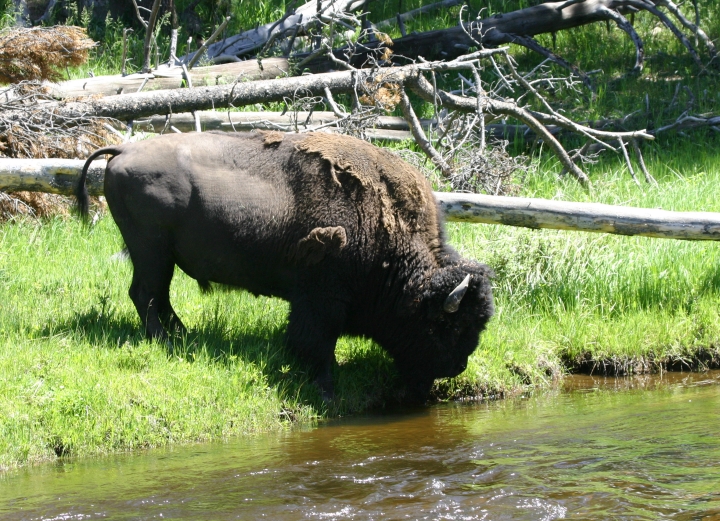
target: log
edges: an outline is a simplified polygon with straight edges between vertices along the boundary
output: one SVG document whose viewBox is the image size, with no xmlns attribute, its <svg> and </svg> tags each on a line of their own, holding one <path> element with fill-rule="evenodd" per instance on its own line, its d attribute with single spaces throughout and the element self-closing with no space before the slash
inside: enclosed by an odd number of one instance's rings
<svg viewBox="0 0 720 521">
<path fill-rule="evenodd" d="M 38 104 L 31 110 L 24 106 L 3 111 L 4 121 L 20 120 L 47 126 L 48 119 L 51 126 L 70 125 L 95 117 L 116 119 L 124 121 L 163 114 L 243 106 L 292 99 L 300 93 L 305 97 L 310 95 L 324 97 L 328 91 L 335 93 L 354 93 L 358 85 L 390 83 L 403 84 L 424 99 L 433 102 L 439 99 L 446 108 L 466 112 L 477 112 L 477 98 L 452 95 L 434 87 L 423 75 L 423 71 L 466 66 L 463 62 L 437 64 L 425 63 L 379 70 L 358 70 L 243 82 L 186 89 L 162 90 L 97 98 L 88 97 L 78 101 L 50 102 Z M 515 118 L 528 125 L 557 157 L 562 165 L 586 187 L 589 183 L 588 178 L 572 160 L 559 142 L 544 125 L 554 124 L 601 139 L 653 139 L 643 131 L 607 134 L 581 127 L 566 118 L 527 110 L 513 103 L 488 97 L 484 99 L 485 111 L 497 118 L 503 115 Z"/>
<path fill-rule="evenodd" d="M 592 232 L 687 240 L 720 240 L 720 213 L 704 212 L 679 212 L 656 209 L 617 206 L 595 203 L 583 203 L 527 198 L 454 193 L 435 193 L 439 204 L 448 221 L 499 224 L 537 229 L 541 228 Z"/>
<path fill-rule="evenodd" d="M 448 221 L 509 225 L 537 229 L 541 228 L 642 236 L 659 238 L 720 241 L 720 213 L 706 212 L 679 212 L 653 209 L 617 206 L 595 203 L 583 203 L 527 198 L 436 192 L 435 196 L 442 211 Z M 40 159 L 14 159 L 0 158 L 0 191 L 36 191 L 70 195 L 84 164 L 81 160 Z M 103 195 L 104 160 L 95 160 L 90 169 L 88 179 L 88 190 L 91 195 Z"/>
<path fill-rule="evenodd" d="M 85 161 L 70 159 L 28 159 L 0 158 L 0 190 L 6 192 L 31 191 L 71 196 Z M 103 184 L 106 161 L 97 159 L 91 166 L 88 172 L 87 185 L 89 195 L 98 196 L 103 194 Z"/>
<path fill-rule="evenodd" d="M 351 13 L 363 7 L 369 0 L 311 0 L 296 8 L 292 13 L 288 13 L 281 19 L 227 38 L 212 44 L 207 49 L 207 56 L 211 58 L 222 55 L 242 56 L 259 50 L 265 46 L 269 40 L 288 34 L 298 28 L 300 34 L 306 34 L 310 28 L 318 26 L 320 21 L 327 23 L 332 17 L 340 17 L 345 13 Z"/>
<path fill-rule="evenodd" d="M 296 130 L 293 119 L 297 119 L 297 130 L 304 131 L 320 129 L 331 132 L 336 131 L 336 127 L 331 127 L 340 120 L 333 112 L 327 111 L 299 112 L 295 115 L 288 112 L 283 115 L 277 112 L 238 112 L 216 111 L 196 111 L 195 115 L 199 117 L 202 129 L 226 131 L 276 130 L 291 132 Z M 380 116 L 366 132 L 367 136 L 372 140 L 404 141 L 412 138 L 408 125 L 403 118 L 392 116 Z M 170 125 L 183 132 L 195 131 L 195 118 L 192 113 L 172 114 L 167 122 L 165 116 L 156 116 L 132 121 L 134 129 L 152 132 L 159 132 Z M 426 130 L 431 126 L 431 120 L 420 120 Z"/>
<path fill-rule="evenodd" d="M 183 71 L 181 67 L 163 67 L 146 74 L 100 76 L 66 81 L 59 83 L 47 83 L 53 96 L 60 99 L 96 95 L 108 96 L 113 95 L 135 93 L 142 87 L 145 91 L 168 89 L 180 89 L 183 85 Z M 231 84 L 237 80 L 242 81 L 265 79 L 272 79 L 286 74 L 289 69 L 288 59 L 278 57 L 263 60 L 263 70 L 259 69 L 257 61 L 251 60 L 204 67 L 197 67 L 189 71 L 193 87 L 197 86 Z"/>
<path fill-rule="evenodd" d="M 553 2 L 546 2 L 509 12 L 496 14 L 487 18 L 447 28 L 411 34 L 394 40 L 389 46 L 395 54 L 389 59 L 396 64 L 405 64 L 410 60 L 422 58 L 429 60 L 450 60 L 467 53 L 470 48 L 478 47 L 478 43 L 487 48 L 510 44 L 522 45 L 571 70 L 582 77 L 583 73 L 575 66 L 568 63 L 541 46 L 533 39 L 536 35 L 553 33 L 602 21 L 615 23 L 623 30 L 629 33 L 636 47 L 635 72 L 641 70 L 644 53 L 642 42 L 622 14 L 646 9 L 664 23 L 685 46 L 697 65 L 702 67 L 702 62 L 690 42 L 657 7 L 668 3 L 667 1 L 643 2 L 635 0 L 561 0 Z M 350 61 L 353 67 L 362 67 L 371 55 L 377 54 L 377 49 L 385 45 L 381 40 L 365 42 L 357 48 Z M 323 72 L 336 67 L 333 61 L 321 56 L 307 62 L 306 67 L 312 72 Z M 708 45 L 711 59 L 716 54 L 712 43 L 699 28 L 698 33 Z M 345 59 L 346 49 L 333 50 L 336 59 Z M 306 53 L 295 56 L 299 61 L 310 54 Z"/>
<path fill-rule="evenodd" d="M 236 131 L 269 130 L 294 131 L 290 113 L 284 114 L 269 111 L 257 112 L 196 111 L 195 115 L 199 118 L 203 130 Z M 368 128 L 366 132 L 369 138 L 393 141 L 402 141 L 413 138 L 408 125 L 404 118 L 397 116 L 379 116 L 374 122 L 372 128 Z M 537 139 L 537 135 L 524 125 L 502 124 L 488 124 L 485 128 L 489 139 L 530 140 Z M 315 130 L 322 126 L 324 130 L 332 131 L 334 127 L 325 127 L 340 120 L 332 111 L 297 112 L 298 128 L 303 131 Z M 134 130 L 153 132 L 161 132 L 166 126 L 166 116 L 155 115 L 148 118 L 132 120 Z M 195 118 L 191 112 L 174 114 L 170 116 L 168 124 L 183 132 L 195 131 Z M 425 131 L 436 128 L 432 119 L 420 119 L 421 126 Z M 548 125 L 549 132 L 554 135 L 559 135 L 563 129 L 553 125 Z"/>
</svg>

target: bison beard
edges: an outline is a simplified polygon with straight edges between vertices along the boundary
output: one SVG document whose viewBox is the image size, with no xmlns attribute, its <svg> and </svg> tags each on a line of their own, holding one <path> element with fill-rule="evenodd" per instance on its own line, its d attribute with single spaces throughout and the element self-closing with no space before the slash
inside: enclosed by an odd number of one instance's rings
<svg viewBox="0 0 720 521">
<path fill-rule="evenodd" d="M 214 282 L 244 288 L 254 293 L 288 299 L 291 308 L 287 330 L 287 348 L 311 367 L 325 399 L 333 396 L 332 375 L 335 343 L 342 333 L 370 337 L 391 354 L 412 400 L 425 400 L 435 378 L 455 376 L 463 371 L 493 310 L 488 267 L 460 256 L 444 240 L 442 226 L 432 191 L 422 174 L 392 154 L 355 138 L 324 134 L 230 134 L 209 132 L 200 134 L 175 134 L 98 150 L 86 162 L 76 193 L 81 214 L 87 216 L 86 174 L 90 161 L 102 154 L 110 154 L 103 187 L 108 205 L 128 248 L 134 271 L 129 293 L 149 338 L 167 339 L 168 333 L 185 329 L 170 303 L 169 288 L 175 264 L 205 287 Z"/>
</svg>

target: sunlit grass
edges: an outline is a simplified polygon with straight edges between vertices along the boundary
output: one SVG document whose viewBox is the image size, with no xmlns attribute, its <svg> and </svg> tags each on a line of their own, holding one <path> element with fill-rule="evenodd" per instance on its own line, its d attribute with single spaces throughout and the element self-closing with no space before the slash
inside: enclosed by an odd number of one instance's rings
<svg viewBox="0 0 720 521">
<path fill-rule="evenodd" d="M 341 337 L 336 352 L 340 364 L 335 370 L 338 398 L 329 410 L 320 402 L 317 390 L 308 380 L 304 365 L 282 349 L 288 306 L 278 299 L 256 298 L 242 291 L 218 291 L 203 296 L 194 282 L 178 270 L 171 289 L 172 303 L 192 332 L 171 347 L 142 339 L 137 315 L 127 295 L 132 265 L 111 258 L 123 246 L 113 220 L 107 215 L 92 229 L 83 228 L 76 220 L 23 221 L 0 226 L 0 466 L 7 467 L 66 454 L 93 454 L 209 439 L 283 428 L 288 424 L 394 404 L 399 383 L 390 358 L 377 346 L 363 338 Z M 629 371 L 656 369 L 660 363 L 685 363 L 688 368 L 720 345 L 720 270 L 717 263 L 717 244 L 471 224 L 448 223 L 448 237 L 463 255 L 487 262 L 495 271 L 496 314 L 462 376 L 437 382 L 435 393 L 439 397 L 496 396 L 550 385 L 565 372 L 574 368 Z M 538 170 L 528 182 L 528 194 L 566 200 L 598 200 L 626 205 L 719 211 L 718 204 L 710 192 L 720 180 L 720 165 L 709 148 L 704 155 L 690 146 L 650 156 L 648 164 L 661 186 L 638 188 L 623 171 L 604 163 L 596 166 L 594 194 L 589 195 L 570 180 L 557 182 L 551 172 Z"/>
<path fill-rule="evenodd" d="M 172 286 L 173 298 L 198 334 L 170 347 L 140 338 L 138 319 L 127 295 L 131 266 L 110 258 L 122 245 L 110 217 L 89 232 L 73 221 L 52 220 L 41 225 L 30 221 L 0 227 L 0 456 L 0 468 L 64 454 L 90 454 L 208 439 L 280 428 L 295 421 L 308 422 L 318 414 L 312 405 L 317 393 L 302 391 L 305 381 L 295 365 L 291 374 L 281 374 L 281 344 L 277 339 L 284 326 L 286 307 L 280 302 L 255 299 L 244 293 L 212 295 L 202 307 L 194 283 L 181 274 Z M 231 306 L 246 313 L 242 318 L 225 316 Z"/>
<path fill-rule="evenodd" d="M 288 305 L 280 300 L 254 297 L 242 291 L 201 294 L 194 281 L 178 271 L 171 289 L 172 302 L 192 333 L 170 347 L 142 339 L 137 315 L 127 294 L 132 266 L 111 258 L 123 245 L 109 215 L 89 230 L 74 220 L 24 221 L 0 225 L 0 469 L 70 454 L 96 454 L 253 433 L 394 403 L 398 381 L 391 360 L 377 345 L 360 338 L 341 338 L 335 351 L 340 364 L 335 371 L 338 400 L 327 410 L 301 364 L 283 351 Z M 497 273 L 494 283 L 497 312 L 463 376 L 436 384 L 437 397 L 495 396 L 549 385 L 568 369 L 610 366 L 628 371 L 650 368 L 656 363 L 679 360 L 692 364 L 702 350 L 717 352 L 720 341 L 720 274 L 716 244 L 453 223 L 447 225 L 449 239 L 463 254 L 489 264 Z M 675 116 L 687 103 L 691 94 L 680 88 L 677 107 L 664 112 L 682 75 L 695 98 L 694 111 L 713 110 L 720 98 L 712 76 L 697 75 L 684 50 L 646 15 L 637 15 L 637 29 L 646 40 L 648 55 L 647 69 L 638 79 L 623 76 L 634 60 L 634 48 L 623 33 L 597 25 L 559 33 L 555 42 L 543 35 L 538 39 L 587 71 L 599 68 L 594 98 L 585 92 L 559 99 L 569 114 L 579 118 L 618 117 L 643 107 L 647 96 L 652 122 Z M 587 192 L 570 177 L 557 178 L 558 160 L 546 154 L 534 155 L 535 166 L 518 195 L 686 211 L 720 211 L 716 188 L 720 182 L 720 144 L 714 135 L 697 132 L 691 138 L 669 135 L 643 147 L 645 158 L 660 186 L 636 186 L 619 156 L 605 153 L 597 165 L 587 166 L 594 188 Z M 92 69 L 96 75 L 119 72 L 121 26 L 113 25 L 88 67 L 70 72 L 79 78 Z M 234 2 L 236 30 L 275 20 L 284 12 L 285 2 Z M 456 24 L 460 7 L 409 22 L 408 32 L 435 29 Z M 487 15 L 524 7 L 533 2 L 493 0 L 484 4 Z M 399 9 L 399 2 L 373 3 L 373 22 L 393 17 Z M 538 57 L 513 45 L 512 53 L 526 69 L 537 63 Z M 711 36 L 717 33 L 719 14 L 702 5 Z M 137 35 L 131 43 L 132 70 L 139 68 L 142 43 Z M 427 2 L 404 0 L 403 12 Z M 472 16 L 482 5 L 472 2 Z"/>
</svg>

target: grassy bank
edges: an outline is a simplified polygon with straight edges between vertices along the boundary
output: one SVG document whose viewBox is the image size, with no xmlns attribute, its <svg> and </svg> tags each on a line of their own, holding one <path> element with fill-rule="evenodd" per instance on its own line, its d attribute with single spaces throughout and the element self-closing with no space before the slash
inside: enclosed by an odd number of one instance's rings
<svg viewBox="0 0 720 521">
<path fill-rule="evenodd" d="M 172 302 L 192 333 L 172 347 L 144 340 L 139 333 L 139 321 L 127 293 L 132 269 L 129 263 L 112 259 L 123 245 L 111 217 L 105 216 L 89 231 L 73 219 L 29 220 L 0 224 L 0 470 L 66 455 L 91 455 L 261 432 L 394 403 L 397 383 L 391 360 L 376 345 L 358 338 L 342 338 L 336 347 L 340 365 L 335 372 L 338 400 L 328 409 L 305 376 L 303 365 L 282 350 L 288 307 L 282 301 L 223 291 L 202 295 L 194 282 L 178 272 L 171 289 Z M 493 266 L 497 313 L 463 376 L 437 383 L 435 394 L 438 398 L 488 397 L 548 386 L 570 370 L 614 373 L 705 367 L 720 361 L 720 270 L 717 243 L 701 243 L 466 224 L 448 224 L 449 239 L 464 254 Z M 624 77 L 635 49 L 621 32 L 594 26 L 558 34 L 557 42 L 539 39 L 585 69 L 603 68 L 596 97 L 568 95 L 564 108 L 579 118 L 616 117 L 635 111 L 647 96 L 649 110 L 642 120 L 675 116 L 684 110 L 693 91 L 695 112 L 715 112 L 719 98 L 714 75 L 693 76 L 691 61 L 672 38 L 663 33 L 652 37 L 653 19 L 639 14 L 637 27 L 648 41 L 648 66 L 640 78 Z M 645 148 L 646 161 L 659 186 L 637 188 L 617 156 L 607 157 L 589 169 L 594 188 L 585 192 L 570 178 L 558 180 L 553 173 L 560 170 L 554 158 L 542 156 L 517 195 L 573 201 L 590 201 L 674 210 L 720 211 L 716 190 L 720 183 L 720 138 L 698 132 L 689 137 L 667 136 Z M 108 28 L 113 35 L 98 49 L 92 64 L 72 74 L 118 72 L 120 24 Z M 447 19 L 418 19 L 409 31 L 453 24 L 456 11 Z M 677 106 L 665 110 L 679 83 L 691 89 L 679 91 Z M 270 21 L 277 14 L 272 9 L 244 26 Z M 531 64 L 531 54 L 515 49 L 520 64 Z M 717 14 L 705 13 L 717 35 Z M 490 11 L 500 11 L 507 2 L 494 1 Z M 377 20 L 395 15 L 377 11 Z M 526 2 L 517 1 L 505 9 L 522 7 Z"/>
<path fill-rule="evenodd" d="M 304 376 L 302 364 L 286 355 L 281 347 L 288 305 L 279 300 L 253 297 L 243 292 L 217 292 L 203 296 L 192 280 L 178 272 L 170 296 L 192 333 L 173 347 L 145 341 L 139 333 L 139 321 L 127 295 L 132 265 L 111 258 L 123 245 L 111 218 L 107 215 L 89 232 L 75 220 L 21 221 L 0 226 L 0 467 L 5 468 L 67 454 L 96 454 L 285 428 L 294 422 L 311 422 L 320 417 L 353 412 L 393 402 L 397 384 L 391 362 L 377 346 L 358 338 L 342 338 L 338 346 L 338 401 L 328 411 Z M 436 395 L 443 397 L 491 396 L 549 385 L 566 371 L 581 369 L 616 373 L 696 366 L 720 358 L 720 271 L 716 244 L 453 223 L 447 225 L 450 238 L 463 254 L 480 259 L 494 267 L 497 313 L 463 376 L 437 384 Z M 720 159 L 705 142 L 651 155 L 650 165 L 660 187 L 637 189 L 617 160 L 596 166 L 593 194 L 580 190 L 572 180 L 557 182 L 545 167 L 527 181 L 527 195 L 687 210 L 720 211 L 713 188 L 720 183 Z"/>
</svg>

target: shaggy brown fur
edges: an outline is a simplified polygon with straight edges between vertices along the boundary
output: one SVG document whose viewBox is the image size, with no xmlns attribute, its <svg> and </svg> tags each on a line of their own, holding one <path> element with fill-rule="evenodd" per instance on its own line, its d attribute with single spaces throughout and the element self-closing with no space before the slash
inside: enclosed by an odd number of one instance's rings
<svg viewBox="0 0 720 521">
<path fill-rule="evenodd" d="M 397 229 L 402 232 L 422 232 L 428 242 L 434 243 L 439 242 L 438 216 L 432 193 L 426 181 L 421 173 L 391 153 L 358 139 L 332 134 L 314 133 L 308 135 L 296 144 L 296 149 L 311 154 L 317 154 L 329 163 L 332 179 L 337 185 L 341 186 L 338 176 L 339 171 L 348 174 L 356 179 L 368 194 L 374 195 L 380 205 L 383 224 L 388 232 L 392 233 Z"/>
<path fill-rule="evenodd" d="M 432 190 L 422 174 L 392 154 L 352 137 L 324 134 L 276 134 L 234 135 L 206 133 L 173 135 L 101 149 L 89 156 L 77 192 L 80 209 L 87 213 L 85 181 L 89 161 L 101 154 L 110 154 L 105 179 L 105 197 L 126 244 L 135 269 L 129 292 L 149 337 L 164 338 L 183 327 L 170 302 L 169 289 L 175 265 L 206 287 L 209 282 L 244 288 L 256 294 L 276 296 L 290 301 L 286 348 L 305 363 L 326 398 L 331 397 L 335 343 L 341 334 L 371 337 L 390 353 L 406 386 L 408 400 L 424 400 L 435 378 L 459 375 L 493 311 L 489 268 L 470 259 L 462 259 L 451 246 L 444 244 Z"/>
<path fill-rule="evenodd" d="M 269 146 L 276 145 L 282 142 L 284 137 L 284 133 L 277 131 L 259 131 L 258 133 L 264 137 L 264 145 Z"/>
</svg>

